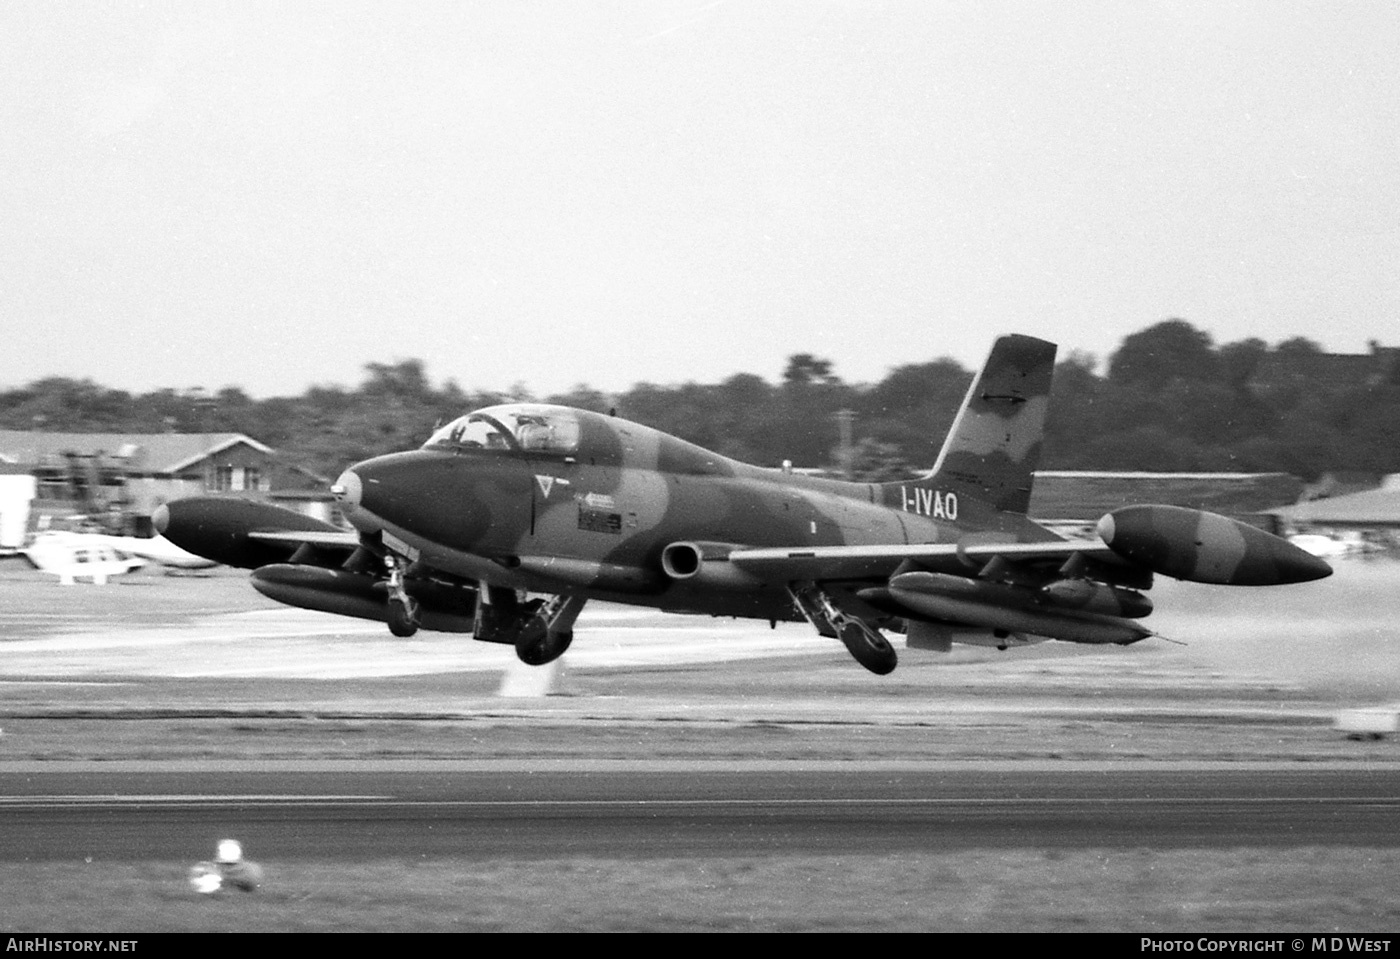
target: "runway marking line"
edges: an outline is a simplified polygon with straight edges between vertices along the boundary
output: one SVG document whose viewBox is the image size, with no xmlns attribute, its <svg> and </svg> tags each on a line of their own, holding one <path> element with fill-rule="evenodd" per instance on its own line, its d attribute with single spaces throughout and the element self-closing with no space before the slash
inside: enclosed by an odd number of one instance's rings
<svg viewBox="0 0 1400 959">
<path fill-rule="evenodd" d="M 156 794 L 121 796 L 68 795 L 0 796 L 0 808 L 45 808 L 54 806 L 169 805 L 263 804 L 270 805 L 327 805 L 411 808 L 420 807 L 503 808 L 603 807 L 607 808 L 737 806 L 837 806 L 845 805 L 920 806 L 1003 806 L 1024 805 L 1026 800 L 1002 797 L 920 798 L 863 797 L 814 799 L 755 799 L 733 798 L 699 799 L 449 800 L 404 800 L 390 796 L 249 794 L 239 795 Z M 1100 803 L 1119 806 L 1140 805 L 1326 804 L 1400 806 L 1400 797 L 1271 797 L 1135 797 L 1127 798 L 1071 797 L 1044 798 L 1033 801 L 1038 806 L 1059 806 Z"/>
</svg>

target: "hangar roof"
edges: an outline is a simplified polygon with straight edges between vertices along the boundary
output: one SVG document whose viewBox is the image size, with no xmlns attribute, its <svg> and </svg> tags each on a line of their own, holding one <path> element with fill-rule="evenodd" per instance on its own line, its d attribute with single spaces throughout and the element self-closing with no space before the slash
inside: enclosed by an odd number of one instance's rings
<svg viewBox="0 0 1400 959">
<path fill-rule="evenodd" d="M 1160 503 L 1214 511 L 1239 518 L 1254 516 L 1284 504 L 1295 503 L 1304 489 L 1301 481 L 1285 473 L 1185 473 L 1074 471 L 1037 471 L 1032 494 L 1030 515 L 1038 520 L 1073 520 L 1094 519 L 1106 512 L 1135 503 Z"/>
<path fill-rule="evenodd" d="M 241 433 L 207 433 L 197 434 L 163 433 L 140 434 L 128 433 L 70 433 L 0 430 L 0 459 L 32 467 L 50 464 L 69 454 L 85 456 L 100 455 L 109 459 L 126 461 L 131 472 L 162 474 L 177 473 L 208 457 L 242 443 L 260 452 L 272 454 L 271 448 Z"/>
<path fill-rule="evenodd" d="M 1400 488 L 1382 488 L 1335 497 L 1313 500 L 1269 511 L 1290 522 L 1364 526 L 1400 526 Z"/>
</svg>

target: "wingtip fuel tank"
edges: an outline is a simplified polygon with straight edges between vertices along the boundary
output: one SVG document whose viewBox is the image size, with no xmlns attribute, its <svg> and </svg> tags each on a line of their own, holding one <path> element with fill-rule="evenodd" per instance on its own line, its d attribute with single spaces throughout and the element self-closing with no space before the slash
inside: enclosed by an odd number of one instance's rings
<svg viewBox="0 0 1400 959">
<path fill-rule="evenodd" d="M 230 496 L 201 496 L 174 500 L 158 507 L 152 514 L 152 525 L 171 542 L 190 552 L 236 568 L 254 569 L 272 563 L 284 562 L 297 547 L 260 541 L 250 534 L 260 530 L 295 531 L 309 533 L 339 533 L 338 528 L 316 518 L 271 504 Z"/>
<path fill-rule="evenodd" d="M 1283 539 L 1251 525 L 1215 513 L 1168 505 L 1135 505 L 1116 510 L 1099 519 L 1098 532 L 1104 543 L 1119 556 L 1161 574 L 1185 581 L 1236 586 L 1261 586 L 1295 584 L 1331 576 L 1332 568 L 1322 560 Z"/>
</svg>

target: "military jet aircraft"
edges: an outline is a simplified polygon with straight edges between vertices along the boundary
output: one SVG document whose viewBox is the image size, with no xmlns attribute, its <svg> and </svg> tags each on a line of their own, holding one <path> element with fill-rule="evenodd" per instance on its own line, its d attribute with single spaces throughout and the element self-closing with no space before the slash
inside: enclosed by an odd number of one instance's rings
<svg viewBox="0 0 1400 959">
<path fill-rule="evenodd" d="M 373 458 L 348 468 L 332 488 L 354 532 L 261 502 L 211 497 L 176 500 L 156 510 L 154 525 L 179 546 L 223 563 L 250 568 L 255 589 L 289 605 L 383 621 L 399 637 L 423 629 L 470 633 L 478 640 L 511 644 L 524 663 L 546 664 L 569 648 L 577 615 L 590 598 L 670 611 L 810 623 L 820 635 L 839 639 L 859 663 L 879 675 L 895 669 L 898 655 L 886 632 L 904 633 L 908 648 L 947 651 L 954 640 L 1004 648 L 1049 639 L 1092 644 L 1130 644 L 1155 635 L 1139 621 L 1153 609 L 1146 594 L 1156 574 L 1205 583 L 1254 586 L 1298 583 L 1330 575 L 1326 562 L 1262 530 L 1217 514 L 1165 505 L 1129 506 L 1104 515 L 1096 538 L 1064 540 L 1026 517 L 1046 417 L 1056 346 L 1036 338 L 1011 334 L 1000 338 L 972 384 L 931 473 L 887 484 L 848 482 L 747 465 L 622 418 L 552 405 L 519 402 L 474 411 L 436 430 L 421 449 Z"/>
</svg>

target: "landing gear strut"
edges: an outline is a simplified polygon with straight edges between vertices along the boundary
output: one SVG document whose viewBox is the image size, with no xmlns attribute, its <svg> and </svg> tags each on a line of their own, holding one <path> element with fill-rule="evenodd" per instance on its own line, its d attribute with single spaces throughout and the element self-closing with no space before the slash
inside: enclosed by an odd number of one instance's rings
<svg viewBox="0 0 1400 959">
<path fill-rule="evenodd" d="M 405 587 L 405 568 L 401 560 L 389 553 L 384 560 L 389 571 L 388 585 L 387 622 L 391 633 L 396 637 L 405 638 L 413 636 L 419 629 L 419 615 L 420 607 L 418 601 L 408 594 Z"/>
<path fill-rule="evenodd" d="M 897 652 L 881 632 L 858 617 L 848 614 L 838 607 L 825 590 L 815 585 L 794 586 L 788 589 L 797 607 L 822 635 L 840 639 L 854 659 L 872 672 L 882 676 L 891 672 L 897 667 Z"/>
</svg>

